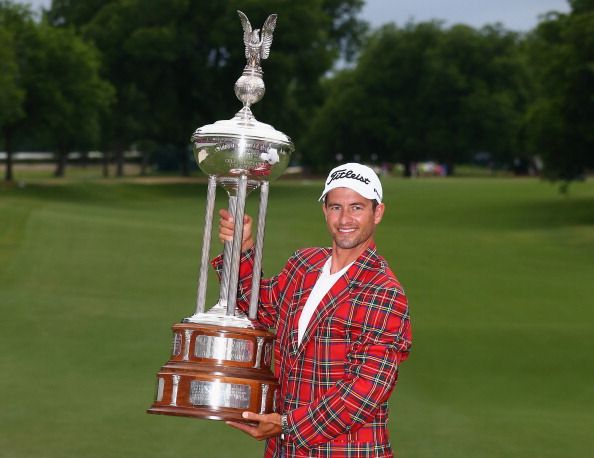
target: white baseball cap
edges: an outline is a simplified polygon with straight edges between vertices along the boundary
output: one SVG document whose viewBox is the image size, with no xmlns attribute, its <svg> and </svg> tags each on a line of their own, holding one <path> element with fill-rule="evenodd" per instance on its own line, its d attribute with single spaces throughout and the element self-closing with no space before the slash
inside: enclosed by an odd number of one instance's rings
<svg viewBox="0 0 594 458">
<path fill-rule="evenodd" d="M 328 192 L 336 188 L 343 187 L 351 189 L 368 199 L 377 201 L 381 203 L 383 195 L 382 187 L 379 179 L 377 175 L 370 167 L 357 163 L 348 163 L 334 168 L 330 172 L 326 180 L 324 191 L 318 200 L 322 201 Z"/>
</svg>

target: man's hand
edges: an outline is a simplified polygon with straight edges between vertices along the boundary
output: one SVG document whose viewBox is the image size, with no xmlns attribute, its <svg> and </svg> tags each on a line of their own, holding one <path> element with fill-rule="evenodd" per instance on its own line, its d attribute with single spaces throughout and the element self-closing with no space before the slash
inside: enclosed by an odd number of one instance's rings
<svg viewBox="0 0 594 458">
<path fill-rule="evenodd" d="M 251 422 L 257 422 L 257 425 L 252 425 L 245 423 L 227 421 L 226 424 L 240 430 L 258 440 L 262 440 L 281 435 L 281 415 L 277 413 L 267 414 L 258 414 L 250 412 L 243 412 L 242 417 Z"/>
<path fill-rule="evenodd" d="M 227 209 L 221 209 L 219 212 L 220 217 L 219 226 L 219 239 L 223 242 L 227 241 L 230 242 L 233 240 L 234 226 L 234 222 L 233 218 Z M 251 235 L 252 219 L 249 215 L 245 214 L 244 216 L 244 220 L 241 251 L 244 251 L 254 246 L 254 242 Z"/>
</svg>

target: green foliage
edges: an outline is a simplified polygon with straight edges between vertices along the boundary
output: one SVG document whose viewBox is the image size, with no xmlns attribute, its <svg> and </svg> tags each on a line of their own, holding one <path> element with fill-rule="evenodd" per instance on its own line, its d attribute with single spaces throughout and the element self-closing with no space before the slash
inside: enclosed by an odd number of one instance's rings
<svg viewBox="0 0 594 458">
<path fill-rule="evenodd" d="M 539 94 L 530 110 L 530 133 L 534 150 L 544 155 L 547 177 L 566 182 L 582 177 L 588 168 L 594 167 L 594 79 L 594 7 L 591 1 L 571 1 L 574 10 L 568 15 L 558 14 L 550 14 L 540 23 L 529 39 L 529 50 Z"/>
<path fill-rule="evenodd" d="M 0 24 L 3 28 L 3 33 L 0 37 L 1 51 L 5 53 L 7 59 L 3 63 L 9 71 L 2 73 L 2 78 L 11 78 L 18 86 L 3 85 L 2 104 L 7 97 L 11 103 L 12 116 L 5 116 L 0 120 L 7 151 L 10 156 L 13 143 L 25 138 L 42 139 L 45 146 L 54 150 L 59 158 L 57 174 L 63 174 L 66 153 L 76 148 L 88 148 L 96 145 L 100 136 L 100 116 L 105 112 L 111 101 L 113 89 L 99 77 L 100 63 L 97 51 L 71 30 L 54 28 L 42 22 L 37 22 L 29 8 L 3 0 L 0 4 Z M 7 166 L 7 180 L 10 174 Z"/>
<path fill-rule="evenodd" d="M 581 177 L 594 166 L 594 19 L 593 0 L 570 0 L 571 14 L 549 14 L 529 36 L 515 34 L 497 25 L 477 29 L 462 25 L 445 28 L 440 22 L 410 23 L 400 28 L 390 24 L 366 36 L 366 24 L 357 18 L 364 0 L 303 0 L 296 2 L 273 0 L 55 0 L 40 22 L 28 7 L 6 0 L 0 0 L 0 126 L 6 150 L 25 142 L 53 148 L 63 160 L 66 150 L 97 148 L 116 156 L 123 167 L 123 151 L 134 144 L 173 165 L 178 158 L 184 173 L 189 173 L 188 138 L 196 127 L 230 117 L 240 108 L 232 89 L 245 63 L 242 33 L 236 9 L 246 11 L 256 29 L 272 11 L 280 15 L 270 58 L 263 62 L 267 95 L 253 109 L 257 117 L 291 136 L 297 147 L 295 160 L 320 171 L 338 159 L 404 163 L 406 168 L 414 161 L 429 159 L 450 165 L 468 161 L 478 152 L 489 152 L 496 163 L 509 164 L 514 157 L 542 156 L 548 177 L 566 182 Z M 328 74 L 339 58 L 356 57 L 356 66 Z"/>
<path fill-rule="evenodd" d="M 97 145 L 100 133 L 100 116 L 108 109 L 112 96 L 112 87 L 99 77 L 99 59 L 96 50 L 84 42 L 72 30 L 55 28 L 40 23 L 27 55 L 28 65 L 26 79 L 29 89 L 29 105 L 35 105 L 36 109 L 31 106 L 29 120 L 45 129 L 50 133 L 47 137 L 51 146 L 60 153 L 66 153 L 77 147 L 88 148 Z"/>
<path fill-rule="evenodd" d="M 22 119 L 24 115 L 24 111 L 23 102 L 25 98 L 25 91 L 21 84 L 19 68 L 14 43 L 14 35 L 10 29 L 1 27 L 6 26 L 5 15 L 1 12 L 3 7 L 0 5 L 0 139 L 3 138 L 3 144 L 6 154 L 5 181 L 12 181 L 13 177 L 12 162 L 12 158 L 13 150 L 10 135 L 10 126 Z"/>
<path fill-rule="evenodd" d="M 569 0 L 573 13 L 578 14 L 594 12 L 594 0 Z"/>
<path fill-rule="evenodd" d="M 115 150 L 123 148 L 136 141 L 149 141 L 163 145 L 173 145 L 184 154 L 187 150 L 188 138 L 198 126 L 233 116 L 241 106 L 233 94 L 233 85 L 245 65 L 242 31 L 236 10 L 240 9 L 248 15 L 254 27 L 258 28 L 272 11 L 278 13 L 279 20 L 273 44 L 271 58 L 263 63 L 267 93 L 263 101 L 254 107 L 255 114 L 266 113 L 266 121 L 298 139 L 305 128 L 307 117 L 321 96 L 318 86 L 319 78 L 329 70 L 340 52 L 351 53 L 362 28 L 355 15 L 362 6 L 362 0 L 305 0 L 298 2 L 263 0 L 217 2 L 202 0 L 112 0 L 107 2 L 58 0 L 53 3 L 48 17 L 54 25 L 74 27 L 96 44 L 103 54 L 103 72 L 117 89 L 116 103 L 108 120 L 110 143 Z"/>
<path fill-rule="evenodd" d="M 0 28 L 0 132 L 5 124 L 13 123 L 24 115 L 22 104 L 25 96 L 25 93 L 20 83 L 19 67 L 14 50 L 14 34 L 8 29 Z M 4 26 L 0 21 L 0 27 Z"/>
<path fill-rule="evenodd" d="M 24 29 L 31 24 L 31 12 L 25 7 L 4 0 L 0 0 L 0 136 L 4 127 L 17 121 L 24 116 L 23 105 L 25 93 L 21 79 L 21 71 L 18 52 L 20 35 L 24 33 Z"/>
<path fill-rule="evenodd" d="M 328 94 L 325 104 L 318 113 L 308 137 L 307 157 L 309 164 L 333 162 L 335 153 L 341 153 L 346 159 L 358 158 L 369 161 L 396 161 L 408 163 L 413 160 L 432 159 L 451 164 L 467 160 L 477 151 L 488 151 L 503 160 L 522 149 L 520 134 L 523 110 L 527 101 L 526 72 L 518 48 L 519 37 L 498 27 L 486 27 L 480 30 L 460 25 L 445 29 L 438 23 L 407 24 L 403 29 L 389 24 L 373 34 L 363 49 L 356 68 L 338 75 L 327 83 Z"/>
<path fill-rule="evenodd" d="M 0 0 L 0 136 L 7 157 L 5 170 L 4 181 L 13 181 L 13 173 L 12 158 L 14 150 L 15 137 L 19 129 L 26 121 L 27 86 L 23 79 L 26 68 L 26 60 L 22 56 L 26 52 L 28 40 L 34 29 L 33 17 L 29 8 L 6 0 Z"/>
</svg>

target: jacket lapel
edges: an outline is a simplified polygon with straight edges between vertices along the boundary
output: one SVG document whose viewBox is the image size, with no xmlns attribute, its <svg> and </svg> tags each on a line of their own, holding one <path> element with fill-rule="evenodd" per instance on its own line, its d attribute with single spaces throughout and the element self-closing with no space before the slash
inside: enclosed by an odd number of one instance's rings
<svg viewBox="0 0 594 458">
<path fill-rule="evenodd" d="M 328 257 L 328 253 L 320 258 L 317 262 L 310 267 L 304 275 L 298 292 L 299 296 L 295 298 L 293 305 L 290 311 L 291 316 L 289 318 L 288 326 L 287 328 L 289 332 L 288 341 L 288 348 L 290 357 L 293 358 L 297 355 L 299 345 L 298 344 L 298 325 L 301 314 L 305 304 L 315 285 L 322 271 L 324 264 Z"/>
<path fill-rule="evenodd" d="M 308 292 L 300 302 L 298 312 L 294 315 L 294 320 L 290 327 L 291 339 L 291 354 L 295 356 L 294 362 L 303 350 L 311 338 L 315 333 L 316 329 L 331 313 L 334 309 L 350 295 L 352 290 L 359 284 L 359 279 L 367 269 L 369 269 L 370 262 L 375 256 L 376 251 L 373 243 L 349 268 L 345 274 L 341 276 L 329 291 L 322 299 L 312 316 L 302 340 L 301 345 L 298 345 L 298 324 L 302 309 L 318 278 L 325 261 L 320 264 L 315 272 L 315 277 Z"/>
</svg>

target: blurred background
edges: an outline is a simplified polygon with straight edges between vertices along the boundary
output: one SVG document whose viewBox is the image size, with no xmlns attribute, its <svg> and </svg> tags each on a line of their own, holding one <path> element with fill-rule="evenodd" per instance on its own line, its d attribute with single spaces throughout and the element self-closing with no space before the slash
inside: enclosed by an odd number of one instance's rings
<svg viewBox="0 0 594 458">
<path fill-rule="evenodd" d="M 562 0 L 509 2 L 402 2 L 350 0 L 302 1 L 228 1 L 186 0 L 164 1 L 44 0 L 32 5 L 2 0 L 0 47 L 2 70 L 0 101 L 0 137 L 5 180 L 18 179 L 20 164 L 53 164 L 54 176 L 68 175 L 68 166 L 101 166 L 101 176 L 164 173 L 192 174 L 196 169 L 188 150 L 188 137 L 196 127 L 234 115 L 238 106 L 232 88 L 246 61 L 236 9 L 245 9 L 257 28 L 272 10 L 279 14 L 279 29 L 274 40 L 274 58 L 264 62 L 267 96 L 254 107 L 256 115 L 292 137 L 297 147 L 293 164 L 306 173 L 318 173 L 340 160 L 366 161 L 398 175 L 455 175 L 458 165 L 473 165 L 490 173 L 509 172 L 519 175 L 543 175 L 566 182 L 582 178 L 593 165 L 593 4 L 591 0 Z"/>
<path fill-rule="evenodd" d="M 193 313 L 206 183 L 192 156 L 188 138 L 197 127 L 231 117 L 241 107 L 232 90 L 245 64 L 242 30 L 236 10 L 243 10 L 257 29 L 272 11 L 279 15 L 270 58 L 262 63 L 267 95 L 252 108 L 256 117 L 289 135 L 297 146 L 289 170 L 271 189 L 264 260 L 265 273 L 275 274 L 297 247 L 329 244 L 322 220 L 312 217 L 325 173 L 339 162 L 358 161 L 374 166 L 383 179 L 388 211 L 377 235 L 378 246 L 404 285 L 411 304 L 415 345 L 392 400 L 391 437 L 399 457 L 584 457 L 594 449 L 594 157 L 594 0 L 449 1 L 413 0 L 42 0 L 35 2 L 0 1 L 0 457 L 261 456 L 263 446 L 220 423 L 145 415 L 154 397 L 155 374 L 169 356 L 170 325 Z M 217 288 L 209 288 L 209 301 L 214 304 Z"/>
</svg>

